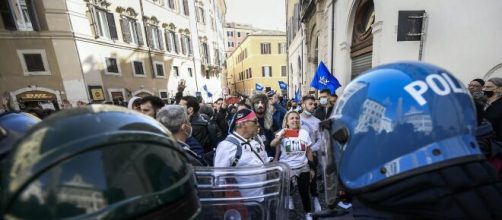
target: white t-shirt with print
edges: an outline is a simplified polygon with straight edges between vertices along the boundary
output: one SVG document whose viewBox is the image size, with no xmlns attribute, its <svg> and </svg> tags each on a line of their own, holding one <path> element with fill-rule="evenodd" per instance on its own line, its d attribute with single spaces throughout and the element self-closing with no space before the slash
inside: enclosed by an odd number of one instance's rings
<svg viewBox="0 0 502 220">
<path fill-rule="evenodd" d="M 311 140 L 307 131 L 300 128 L 298 137 L 286 137 L 282 139 L 280 145 L 281 154 L 279 160 L 289 165 L 293 169 L 300 168 L 304 166 L 308 163 L 308 159 L 306 155 L 306 151 L 308 147 L 312 144 Z"/>
</svg>

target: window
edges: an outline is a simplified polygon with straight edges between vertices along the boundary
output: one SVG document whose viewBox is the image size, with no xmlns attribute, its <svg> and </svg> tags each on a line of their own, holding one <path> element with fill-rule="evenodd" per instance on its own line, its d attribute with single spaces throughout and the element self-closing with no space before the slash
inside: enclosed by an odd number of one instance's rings
<svg viewBox="0 0 502 220">
<path fill-rule="evenodd" d="M 173 48 L 172 38 L 171 31 L 167 31 L 166 29 L 164 36 L 165 34 L 166 50 L 169 52 L 171 52 Z"/>
<path fill-rule="evenodd" d="M 194 77 L 193 76 L 192 68 L 188 68 L 188 72 L 190 77 Z"/>
<path fill-rule="evenodd" d="M 108 12 L 104 10 L 91 6 L 91 14 L 93 19 L 94 27 L 97 37 L 101 37 L 116 40 L 118 39 L 114 17 L 113 13 Z"/>
<path fill-rule="evenodd" d="M 228 31 L 227 32 L 227 36 L 230 36 L 230 33 L 232 32 Z"/>
<path fill-rule="evenodd" d="M 183 3 L 184 15 L 188 16 L 190 15 L 189 10 L 188 0 L 182 0 Z"/>
<path fill-rule="evenodd" d="M 51 74 L 47 60 L 45 50 L 33 49 L 35 50 L 17 50 L 17 53 L 23 68 L 24 75 L 49 75 Z"/>
<path fill-rule="evenodd" d="M 205 21 L 205 17 L 203 8 L 199 7 L 196 7 L 196 18 L 197 22 L 205 24 L 206 23 Z"/>
<path fill-rule="evenodd" d="M 193 55 L 193 49 L 191 41 L 191 38 L 188 36 L 186 36 L 186 40 L 185 41 L 187 45 L 188 50 L 188 54 L 189 56 Z"/>
<path fill-rule="evenodd" d="M 272 67 L 270 66 L 262 66 L 262 77 L 271 77 L 272 75 Z"/>
<path fill-rule="evenodd" d="M 164 64 L 163 62 L 155 61 L 154 63 L 155 69 L 154 67 L 155 77 L 158 78 L 165 78 L 164 68 Z"/>
<path fill-rule="evenodd" d="M 278 54 L 282 54 L 286 53 L 286 44 L 284 43 L 278 43 Z"/>
<path fill-rule="evenodd" d="M 105 57 L 106 69 L 106 74 L 116 75 L 120 74 L 120 71 L 118 62 L 117 58 L 111 57 L 107 57 L 106 59 Z"/>
<path fill-rule="evenodd" d="M 157 26 L 151 25 L 147 25 L 147 37 L 149 45 L 149 47 L 155 49 L 160 50 L 164 50 L 164 44 L 162 36 L 162 32 Z"/>
<path fill-rule="evenodd" d="M 159 96 L 160 98 L 166 100 L 164 99 L 168 99 L 168 92 L 165 90 L 159 90 Z"/>
<path fill-rule="evenodd" d="M 133 61 L 132 64 L 133 72 L 134 76 L 145 77 L 144 68 L 144 66 L 143 61 L 141 61 L 135 60 L 137 61 Z"/>
<path fill-rule="evenodd" d="M 287 71 L 286 66 L 281 66 L 281 76 L 285 77 L 286 75 L 287 77 Z"/>
<path fill-rule="evenodd" d="M 175 77 L 179 77 L 179 68 L 177 66 L 173 66 L 173 73 Z"/>
<path fill-rule="evenodd" d="M 40 30 L 38 22 L 38 18 L 35 5 L 39 1 L 33 0 L 4 0 L 0 2 L 0 11 L 1 15 L 4 25 L 5 29 L 9 30 L 28 31 L 36 31 Z"/>
<path fill-rule="evenodd" d="M 249 78 L 252 78 L 252 70 L 253 69 L 249 68 Z"/>
<path fill-rule="evenodd" d="M 168 6 L 169 8 L 174 10 L 175 8 L 175 4 L 174 0 L 168 0 Z"/>
<path fill-rule="evenodd" d="M 124 17 L 120 20 L 123 36 L 123 38 L 124 42 L 129 43 L 140 45 L 140 46 L 144 44 L 143 39 L 141 27 L 140 23 L 139 23 L 134 19 Z"/>
<path fill-rule="evenodd" d="M 209 55 L 208 45 L 206 43 L 202 43 L 201 45 L 202 55 L 202 59 L 204 64 L 208 64 L 210 60 Z"/>
<path fill-rule="evenodd" d="M 237 37 L 241 37 L 241 33 L 239 32 L 237 32 Z"/>
<path fill-rule="evenodd" d="M 216 48 L 214 51 L 215 60 L 214 58 L 214 64 L 216 65 L 220 65 L 219 52 L 218 48 L 217 50 Z"/>
<path fill-rule="evenodd" d="M 170 44 L 171 44 L 173 49 L 175 53 L 179 54 L 180 50 L 179 52 L 179 41 L 177 33 L 176 34 L 173 30 L 169 31 Z"/>
<path fill-rule="evenodd" d="M 231 42 L 228 42 L 228 47 L 231 47 Z"/>
<path fill-rule="evenodd" d="M 261 54 L 271 54 L 271 44 L 269 43 L 261 43 Z"/>
<path fill-rule="evenodd" d="M 230 32 L 230 36 L 234 37 L 233 36 L 233 32 Z"/>
</svg>

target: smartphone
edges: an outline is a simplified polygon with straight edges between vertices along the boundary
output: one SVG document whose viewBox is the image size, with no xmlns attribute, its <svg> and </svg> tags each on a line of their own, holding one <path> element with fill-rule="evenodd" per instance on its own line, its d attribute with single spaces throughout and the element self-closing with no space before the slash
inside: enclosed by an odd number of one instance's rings
<svg viewBox="0 0 502 220">
<path fill-rule="evenodd" d="M 284 133 L 284 137 L 298 137 L 299 135 L 299 130 L 295 129 L 286 129 Z"/>
</svg>

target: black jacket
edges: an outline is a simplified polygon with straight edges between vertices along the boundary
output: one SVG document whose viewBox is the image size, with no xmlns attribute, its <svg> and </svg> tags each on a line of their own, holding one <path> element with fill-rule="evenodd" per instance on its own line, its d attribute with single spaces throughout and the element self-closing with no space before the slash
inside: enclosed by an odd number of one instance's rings
<svg viewBox="0 0 502 220">
<path fill-rule="evenodd" d="M 491 104 L 484 112 L 484 116 L 492 125 L 493 129 L 495 133 L 495 139 L 498 141 L 502 141 L 502 98 L 499 98 L 499 99 L 492 103 Z"/>
<path fill-rule="evenodd" d="M 207 127 L 208 122 L 199 114 L 197 113 L 190 118 L 191 125 L 192 127 L 192 136 L 199 141 L 199 143 L 203 146 L 205 154 L 213 149 L 213 145 Z"/>
<path fill-rule="evenodd" d="M 314 115 L 317 118 L 322 121 L 323 121 L 328 118 L 329 118 L 334 107 L 331 106 L 327 107 L 327 111 L 326 112 L 326 107 L 319 107 L 315 110 Z"/>
</svg>

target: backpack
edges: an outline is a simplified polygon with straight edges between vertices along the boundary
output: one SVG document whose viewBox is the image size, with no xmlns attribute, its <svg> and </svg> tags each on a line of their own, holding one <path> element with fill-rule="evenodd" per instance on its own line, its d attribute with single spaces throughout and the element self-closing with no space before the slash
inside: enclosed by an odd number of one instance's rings
<svg viewBox="0 0 502 220">
<path fill-rule="evenodd" d="M 237 146 L 237 148 L 234 161 L 233 161 L 231 166 L 233 167 L 236 166 L 242 155 L 242 147 L 240 143 L 236 138 L 229 135 L 224 140 L 229 142 Z M 204 161 L 210 166 L 214 166 L 214 160 L 216 152 L 216 151 L 214 148 L 213 150 L 203 155 Z"/>
<path fill-rule="evenodd" d="M 213 117 L 209 120 L 207 120 L 207 126 L 208 132 L 210 136 L 213 146 L 216 147 L 221 141 L 225 140 L 225 136 L 226 136 L 225 132 L 221 129 L 216 120 L 215 117 Z"/>
</svg>

